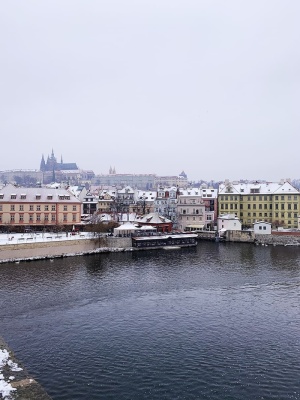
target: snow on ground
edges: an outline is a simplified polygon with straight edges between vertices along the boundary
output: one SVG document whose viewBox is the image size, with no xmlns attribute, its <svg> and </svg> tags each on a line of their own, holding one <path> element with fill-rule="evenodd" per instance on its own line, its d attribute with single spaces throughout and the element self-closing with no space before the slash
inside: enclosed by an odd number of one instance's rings
<svg viewBox="0 0 300 400">
<path fill-rule="evenodd" d="M 92 238 L 93 234 L 86 232 L 81 232 L 74 235 L 68 234 L 67 236 L 65 232 L 57 233 L 51 233 L 47 232 L 47 233 L 42 232 L 40 233 L 23 233 L 25 234 L 17 233 L 0 233 L 0 245 L 15 244 L 26 243 L 39 242 L 43 242 L 67 240 L 74 240 Z"/>
<path fill-rule="evenodd" d="M 16 390 L 10 383 L 10 381 L 14 379 L 14 376 L 10 376 L 6 381 L 3 374 L 3 369 L 5 366 L 9 367 L 10 371 L 19 371 L 23 369 L 19 367 L 18 366 L 18 365 L 10 359 L 10 357 L 9 352 L 5 349 L 0 349 L 0 392 L 1 398 L 5 399 L 7 400 L 12 399 L 12 392 Z"/>
</svg>

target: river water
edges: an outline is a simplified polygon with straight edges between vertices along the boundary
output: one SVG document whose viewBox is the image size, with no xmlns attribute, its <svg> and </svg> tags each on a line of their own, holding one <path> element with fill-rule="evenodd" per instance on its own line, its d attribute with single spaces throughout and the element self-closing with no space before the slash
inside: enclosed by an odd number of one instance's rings
<svg viewBox="0 0 300 400">
<path fill-rule="evenodd" d="M 300 399 L 300 249 L 293 247 L 264 247 L 247 244 L 232 244 L 200 242 L 196 248 L 93 255 L 89 256 L 0 265 L 0 333 L 29 371 L 55 400 L 104 399 L 173 399 L 220 399 L 224 400 L 247 399 Z"/>
</svg>

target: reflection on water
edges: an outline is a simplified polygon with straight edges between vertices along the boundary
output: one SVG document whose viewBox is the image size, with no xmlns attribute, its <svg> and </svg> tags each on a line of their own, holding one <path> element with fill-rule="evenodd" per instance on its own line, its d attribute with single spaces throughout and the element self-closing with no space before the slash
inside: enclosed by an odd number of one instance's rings
<svg viewBox="0 0 300 400">
<path fill-rule="evenodd" d="M 202 242 L 195 248 L 170 251 L 165 250 L 125 253 L 99 254 L 81 257 L 40 261 L 0 266 L 0 333 L 54 399 L 300 399 L 300 339 L 299 297 L 300 287 L 300 250 L 295 248 Z"/>
</svg>

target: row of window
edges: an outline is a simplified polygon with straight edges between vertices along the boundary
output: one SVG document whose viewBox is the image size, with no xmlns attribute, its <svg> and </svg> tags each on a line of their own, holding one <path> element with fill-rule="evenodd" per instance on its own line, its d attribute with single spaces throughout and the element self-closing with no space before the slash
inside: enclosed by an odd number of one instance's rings
<svg viewBox="0 0 300 400">
<path fill-rule="evenodd" d="M 298 204 L 296 203 L 289 203 L 286 205 L 282 203 L 281 204 L 277 203 L 275 203 L 275 210 L 279 210 L 279 209 L 283 210 L 287 209 L 288 210 L 298 210 Z M 262 209 L 266 210 L 268 209 L 272 210 L 274 205 L 270 204 L 247 204 L 247 209 L 257 209 L 262 210 Z M 222 210 L 229 210 L 227 209 L 234 210 L 232 209 L 237 210 L 238 208 L 238 204 L 223 204 L 223 202 L 220 206 L 221 211 Z M 240 207 L 241 211 L 244 208 L 242 203 L 241 205 L 240 203 Z"/>
<path fill-rule="evenodd" d="M 51 223 L 56 221 L 56 214 L 44 214 L 43 217 L 39 214 L 33 215 L 35 214 L 29 214 L 29 222 L 35 222 L 33 221 L 39 222 L 43 222 L 48 223 L 51 219 Z M 25 222 L 24 221 L 24 214 L 10 214 L 10 222 L 13 223 L 16 221 L 16 215 L 18 215 L 19 219 L 19 223 Z M 68 220 L 68 214 L 63 214 L 63 222 L 67 222 Z M 76 214 L 72 214 L 72 222 L 76 222 Z M 4 215 L 0 214 L 0 223 L 4 222 L 3 221 L 3 216 Z"/>
<path fill-rule="evenodd" d="M 44 205 L 44 211 L 50 211 L 50 207 L 51 207 L 51 211 L 56 211 L 56 205 L 50 205 L 52 206 L 46 205 Z M 10 211 L 15 211 L 17 210 L 17 206 L 13 204 L 11 204 L 10 207 Z M 19 211 L 25 211 L 26 207 L 25 208 L 23 204 L 20 204 L 18 208 Z M 42 211 L 42 206 L 40 205 L 36 205 L 35 210 L 38 211 Z M 67 211 L 71 208 L 66 205 L 63 206 L 63 211 Z M 34 205 L 29 205 L 29 211 L 34 211 Z M 72 206 L 72 211 L 77 211 L 77 206 L 75 205 Z M 3 211 L 3 205 L 0 205 L 0 211 Z"/>
<path fill-rule="evenodd" d="M 257 213 L 255 212 L 251 213 L 249 212 L 248 211 L 247 216 L 251 216 L 256 217 L 256 216 L 261 217 L 273 217 L 273 213 Z M 293 218 L 297 219 L 298 217 L 298 213 L 292 213 L 288 212 L 290 213 L 286 213 L 287 214 L 287 218 Z M 284 212 L 280 213 L 275 213 L 274 216 L 275 218 L 282 217 L 280 218 L 285 218 L 285 214 Z M 243 211 L 242 213 L 241 211 L 240 216 L 243 217 L 244 215 Z"/>
<path fill-rule="evenodd" d="M 249 219 L 245 220 L 240 221 L 244 224 L 251 224 L 256 222 L 258 220 L 254 219 Z M 288 220 L 287 223 L 288 226 L 296 228 L 298 227 L 297 223 L 294 221 Z M 279 220 L 275 222 L 278 224 L 284 225 L 285 223 L 285 221 L 283 220 Z M 266 219 L 264 220 L 267 222 L 272 222 L 270 221 L 266 221 Z"/>
<path fill-rule="evenodd" d="M 273 201 L 273 196 L 268 196 L 264 195 L 266 196 L 247 196 L 247 201 Z M 279 201 L 279 200 L 283 201 L 290 200 L 298 201 L 299 197 L 299 195 L 293 195 L 295 196 L 289 195 L 280 195 L 282 196 L 275 195 L 277 196 L 274 196 L 275 201 Z M 227 200 L 234 201 L 238 201 L 240 197 L 241 202 L 242 200 L 246 198 L 246 196 L 225 196 L 220 195 L 219 198 L 220 201 L 229 201 Z"/>
</svg>

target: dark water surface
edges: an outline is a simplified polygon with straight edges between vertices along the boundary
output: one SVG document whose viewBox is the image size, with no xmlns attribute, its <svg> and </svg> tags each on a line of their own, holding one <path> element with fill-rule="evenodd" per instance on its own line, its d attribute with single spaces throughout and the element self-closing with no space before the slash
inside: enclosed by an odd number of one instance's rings
<svg viewBox="0 0 300 400">
<path fill-rule="evenodd" d="M 244 244 L 219 244 L 201 241 L 195 249 L 167 250 L 98 255 L 15 264 L 0 265 L 0 333 L 29 371 L 39 381 L 54 400 L 101 399 L 231 399 L 300 399 L 300 248 L 282 247 L 261 247 Z"/>
</svg>

